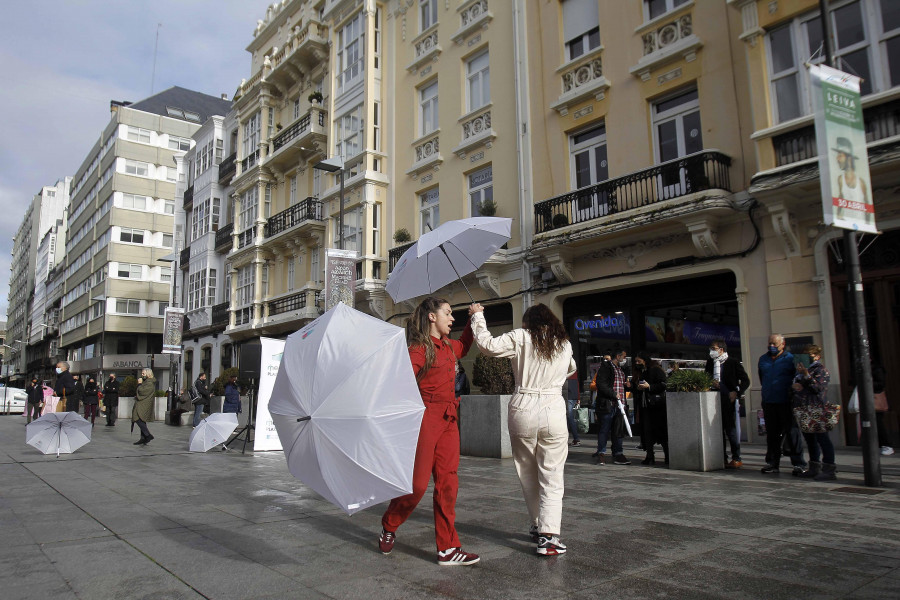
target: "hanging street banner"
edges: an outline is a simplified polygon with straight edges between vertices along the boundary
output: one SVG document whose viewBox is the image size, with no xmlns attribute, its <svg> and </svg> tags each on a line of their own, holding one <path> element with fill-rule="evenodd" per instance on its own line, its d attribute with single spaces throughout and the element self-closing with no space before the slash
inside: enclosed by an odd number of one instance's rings
<svg viewBox="0 0 900 600">
<path fill-rule="evenodd" d="M 173 354 L 181 355 L 182 351 L 182 337 L 185 312 L 185 308 L 169 307 L 165 309 L 163 336 L 163 348 L 162 353 Z"/>
<path fill-rule="evenodd" d="M 268 407 L 275 381 L 282 359 L 285 344 L 285 340 L 261 337 L 261 355 L 260 376 L 256 416 L 256 426 L 254 440 L 254 451 L 269 450 L 283 450 L 282 445 Z"/>
<path fill-rule="evenodd" d="M 326 252 L 325 290 L 325 312 L 329 310 L 339 302 L 344 302 L 347 306 L 354 308 L 356 272 L 356 265 L 358 253 L 353 251 L 328 248 Z"/>
<path fill-rule="evenodd" d="M 877 233 L 875 219 L 863 116 L 860 98 L 860 78 L 824 65 L 809 65 L 815 114 L 815 129 L 817 142 L 824 217 L 824 221 L 827 225 L 864 232 Z"/>
</svg>

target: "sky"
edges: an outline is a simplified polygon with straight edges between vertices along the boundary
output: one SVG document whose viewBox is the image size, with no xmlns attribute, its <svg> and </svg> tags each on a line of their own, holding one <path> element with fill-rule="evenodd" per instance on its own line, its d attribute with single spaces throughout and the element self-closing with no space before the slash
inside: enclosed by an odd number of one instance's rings
<svg viewBox="0 0 900 600">
<path fill-rule="evenodd" d="M 109 100 L 138 101 L 174 85 L 217 96 L 226 92 L 230 99 L 242 78 L 250 78 L 250 55 L 245 49 L 252 40 L 257 20 L 262 19 L 271 0 L 18 0 L 3 3 L 3 18 L 0 23 L 0 131 L 4 140 L 0 144 L 0 321 L 6 320 L 12 240 L 22 221 L 27 206 L 42 187 L 74 174 L 110 119 Z M 154 49 L 158 32 L 158 46 L 154 78 Z"/>
</svg>

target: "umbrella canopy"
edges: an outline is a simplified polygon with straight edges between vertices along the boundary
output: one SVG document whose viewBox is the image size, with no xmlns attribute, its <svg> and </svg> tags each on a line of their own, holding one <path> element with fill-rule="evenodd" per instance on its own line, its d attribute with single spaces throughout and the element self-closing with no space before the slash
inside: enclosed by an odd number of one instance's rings
<svg viewBox="0 0 900 600">
<path fill-rule="evenodd" d="M 36 448 L 45 454 L 50 454 L 55 452 L 58 456 L 62 453 L 71 453 L 91 441 L 92 424 L 75 412 L 67 412 L 59 413 L 53 412 L 45 414 L 26 426 L 26 443 Z"/>
<path fill-rule="evenodd" d="M 476 270 L 505 243 L 510 239 L 512 218 L 475 217 L 444 223 L 434 230 L 424 234 L 401 257 L 388 278 L 385 289 L 396 303 L 434 292 L 460 277 Z"/>
<path fill-rule="evenodd" d="M 424 407 L 412 370 L 403 329 L 339 303 L 326 313 L 287 338 L 282 359 L 274 385 L 269 408 L 292 474 L 349 515 L 370 506 L 411 492 L 414 459 Z"/>
<path fill-rule="evenodd" d="M 224 443 L 234 431 L 238 424 L 237 413 L 214 413 L 201 421 L 192 431 L 189 438 L 189 451 L 205 452 L 211 448 Z"/>
</svg>

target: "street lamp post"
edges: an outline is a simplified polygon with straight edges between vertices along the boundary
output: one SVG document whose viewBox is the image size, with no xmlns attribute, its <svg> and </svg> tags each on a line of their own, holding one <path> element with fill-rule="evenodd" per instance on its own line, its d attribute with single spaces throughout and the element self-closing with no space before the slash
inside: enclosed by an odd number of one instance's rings
<svg viewBox="0 0 900 600">
<path fill-rule="evenodd" d="M 333 173 L 340 170 L 339 213 L 339 231 L 338 248 L 344 250 L 344 229 L 343 225 L 344 213 L 344 161 L 339 157 L 331 157 L 333 158 L 323 160 L 313 166 L 314 169 Z"/>
<path fill-rule="evenodd" d="M 180 368 L 181 354 L 170 354 L 169 377 L 170 391 L 167 403 L 170 414 L 177 409 L 177 403 L 176 399 L 179 393 L 178 378 Z M 178 305 L 177 286 L 177 281 L 181 271 L 180 256 L 179 252 L 174 252 L 158 259 L 158 261 L 169 263 L 172 270 L 170 290 L 169 306 L 175 309 Z M 175 248 L 179 247 L 177 240 Z M 171 421 L 167 416 L 167 422 Z"/>
<path fill-rule="evenodd" d="M 98 382 L 102 382 L 103 372 L 103 363 L 105 352 L 105 331 L 106 309 L 104 305 L 103 315 L 102 316 L 103 320 L 101 326 L 101 334 L 100 349 L 99 353 L 100 357 L 100 363 L 98 375 Z M 92 302 L 102 303 L 105 305 L 107 298 L 105 293 L 92 298 Z"/>
</svg>

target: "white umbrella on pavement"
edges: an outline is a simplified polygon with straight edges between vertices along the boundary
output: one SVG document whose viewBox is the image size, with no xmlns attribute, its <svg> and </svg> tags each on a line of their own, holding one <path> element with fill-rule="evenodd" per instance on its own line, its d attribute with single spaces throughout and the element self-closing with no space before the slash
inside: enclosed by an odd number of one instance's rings
<svg viewBox="0 0 900 600">
<path fill-rule="evenodd" d="M 414 460 L 424 406 L 413 374 L 403 329 L 338 303 L 335 307 L 287 338 L 282 359 L 269 403 L 269 409 L 284 450 L 290 473 L 349 515 L 370 506 L 411 492 Z"/>
<path fill-rule="evenodd" d="M 189 451 L 206 452 L 211 448 L 224 443 L 234 431 L 238 424 L 237 413 L 214 413 L 201 421 L 191 432 L 189 439 Z"/>
<path fill-rule="evenodd" d="M 495 217 L 474 217 L 444 223 L 434 230 L 424 234 L 403 254 L 389 276 L 385 289 L 396 302 L 432 293 L 457 279 L 476 270 L 504 244 L 510 239 L 512 219 Z"/>
<path fill-rule="evenodd" d="M 25 436 L 26 443 L 36 448 L 45 454 L 57 453 L 57 457 L 62 453 L 71 453 L 91 441 L 92 424 L 75 412 L 68 412 L 58 413 L 54 412 L 46 414 L 26 425 Z"/>
</svg>

